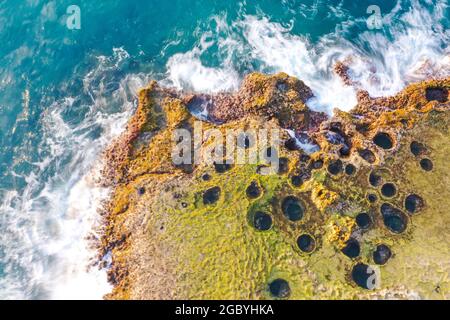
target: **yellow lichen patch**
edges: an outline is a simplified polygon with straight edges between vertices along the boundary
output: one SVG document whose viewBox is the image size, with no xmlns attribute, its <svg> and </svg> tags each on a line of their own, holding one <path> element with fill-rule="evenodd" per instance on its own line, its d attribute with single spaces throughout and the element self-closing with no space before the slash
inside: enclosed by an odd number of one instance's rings
<svg viewBox="0 0 450 320">
<path fill-rule="evenodd" d="M 326 232 L 326 238 L 328 242 L 336 246 L 337 248 L 342 249 L 350 238 L 350 237 L 355 226 L 355 220 L 346 216 L 334 215 L 328 220 L 328 223 L 325 227 Z"/>
</svg>

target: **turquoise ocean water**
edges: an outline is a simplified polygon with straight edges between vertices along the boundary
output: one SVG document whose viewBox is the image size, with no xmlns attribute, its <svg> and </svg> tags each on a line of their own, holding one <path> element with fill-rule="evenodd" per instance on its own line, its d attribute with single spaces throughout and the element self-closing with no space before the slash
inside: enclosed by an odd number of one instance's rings
<svg viewBox="0 0 450 320">
<path fill-rule="evenodd" d="M 392 94 L 402 89 L 407 83 L 433 76 L 446 76 L 450 75 L 449 27 L 450 19 L 449 0 L 362 0 L 261 0 L 257 1 L 191 0 L 158 1 L 154 0 L 69 0 L 2 0 L 0 7 L 0 299 L 85 298 L 99 298 L 110 290 L 103 270 L 89 266 L 95 259 L 95 253 L 86 239 L 96 232 L 99 221 L 96 209 L 108 191 L 95 185 L 94 178 L 98 168 L 98 155 L 108 142 L 120 133 L 136 104 L 136 91 L 151 79 L 158 79 L 165 85 L 187 90 L 210 92 L 236 89 L 245 74 L 254 70 L 268 72 L 284 71 L 302 79 L 312 88 L 316 96 L 309 104 L 311 108 L 332 113 L 333 108 L 350 109 L 356 102 L 354 89 L 345 87 L 330 70 L 336 60 L 351 59 L 353 77 L 374 96 Z M 80 29 L 68 29 L 66 22 L 70 15 L 66 8 L 75 4 L 80 10 Z M 366 8 L 377 4 L 381 14 L 381 28 L 371 29 L 366 22 L 371 15 Z"/>
</svg>

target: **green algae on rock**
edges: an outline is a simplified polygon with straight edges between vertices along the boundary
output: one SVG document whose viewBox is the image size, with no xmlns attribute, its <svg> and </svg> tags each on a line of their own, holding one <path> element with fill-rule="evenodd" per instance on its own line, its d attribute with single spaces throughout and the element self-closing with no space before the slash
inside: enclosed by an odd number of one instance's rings
<svg viewBox="0 0 450 320">
<path fill-rule="evenodd" d="M 448 100 L 449 79 L 429 81 L 411 85 L 394 97 L 371 99 L 365 91 L 358 94 L 359 104 L 350 112 L 337 111 L 331 119 L 308 109 L 305 102 L 313 93 L 302 81 L 283 74 L 272 75 L 250 74 L 237 94 L 184 94 L 159 87 L 154 81 L 139 93 L 139 106 L 126 131 L 106 152 L 105 184 L 113 186 L 111 199 L 104 209 L 106 224 L 101 253 L 111 252 L 113 262 L 108 277 L 115 287 L 108 299 L 273 299 L 450 298 L 450 261 L 448 253 L 450 242 L 450 187 L 450 175 L 447 157 L 450 151 L 450 106 Z M 289 129 L 306 133 L 321 149 L 309 155 L 295 146 L 290 135 L 283 131 L 282 139 L 286 142 L 273 147 L 284 165 L 277 173 L 262 175 L 259 170 L 265 162 L 229 166 L 223 171 L 203 162 L 187 165 L 175 165 L 171 159 L 173 130 L 180 128 L 193 132 L 196 119 L 189 111 L 207 105 L 209 120 L 203 123 L 204 128 L 233 129 Z M 259 148 L 244 139 L 244 149 Z"/>
</svg>

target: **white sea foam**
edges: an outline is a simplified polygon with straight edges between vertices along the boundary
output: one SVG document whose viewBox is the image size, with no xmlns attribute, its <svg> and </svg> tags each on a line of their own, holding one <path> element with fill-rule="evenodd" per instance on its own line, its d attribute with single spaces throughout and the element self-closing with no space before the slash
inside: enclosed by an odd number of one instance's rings
<svg viewBox="0 0 450 320">
<path fill-rule="evenodd" d="M 21 193 L 15 190 L 3 190 L 3 200 L 0 204 L 0 225 L 2 229 L 0 236 L 0 243 L 8 244 L 3 251 L 4 270 L 5 276 L 0 277 L 0 299 L 100 299 L 112 289 L 107 280 L 105 270 L 92 265 L 96 260 L 97 252 L 88 238 L 99 237 L 99 227 L 101 220 L 98 211 L 102 201 L 108 196 L 109 190 L 101 187 L 94 182 L 100 168 L 99 155 L 103 148 L 124 129 L 126 122 L 135 106 L 137 88 L 145 86 L 148 78 L 137 75 L 129 75 L 121 80 L 116 80 L 113 74 L 128 57 L 122 49 L 117 49 L 111 57 L 99 57 L 97 67 L 84 78 L 84 91 L 93 100 L 68 97 L 52 104 L 42 118 L 44 142 L 41 148 L 43 153 L 49 153 L 41 162 L 31 164 L 37 169 L 24 178 L 27 184 Z M 87 110 L 80 123 L 74 125 L 64 119 L 64 111 L 75 107 L 82 108 L 86 106 Z M 114 81 L 113 90 L 105 90 Z M 73 105 L 87 102 L 87 105 Z"/>
<path fill-rule="evenodd" d="M 450 53 L 447 45 L 450 39 L 450 33 L 437 23 L 444 18 L 444 12 L 448 6 L 445 1 L 437 1 L 431 12 L 420 5 L 419 1 L 413 0 L 410 10 L 400 13 L 405 1 L 399 0 L 394 9 L 383 17 L 384 30 L 369 30 L 355 35 L 351 42 L 342 36 L 349 28 L 366 24 L 365 17 L 346 21 L 336 27 L 336 32 L 322 37 L 319 41 L 312 43 L 306 37 L 292 34 L 292 28 L 271 21 L 264 15 L 256 16 L 244 15 L 230 25 L 225 23 L 226 16 L 214 17 L 216 28 L 206 32 L 202 41 L 190 51 L 173 56 L 168 63 L 167 83 L 182 89 L 212 92 L 235 90 L 242 78 L 237 71 L 251 61 L 261 63 L 257 70 L 268 72 L 285 72 L 301 79 L 313 90 L 315 97 L 308 102 L 308 106 L 315 111 L 323 111 L 331 115 L 333 109 L 350 110 L 356 105 L 356 89 L 345 85 L 333 71 L 334 64 L 338 61 L 350 61 L 350 75 L 360 89 L 365 89 L 374 97 L 396 94 L 409 83 L 433 77 L 442 77 L 450 75 Z M 220 53 L 225 57 L 218 68 L 206 67 L 202 62 L 202 56 L 213 44 L 217 45 Z M 347 13 L 336 8 L 341 16 Z"/>
</svg>

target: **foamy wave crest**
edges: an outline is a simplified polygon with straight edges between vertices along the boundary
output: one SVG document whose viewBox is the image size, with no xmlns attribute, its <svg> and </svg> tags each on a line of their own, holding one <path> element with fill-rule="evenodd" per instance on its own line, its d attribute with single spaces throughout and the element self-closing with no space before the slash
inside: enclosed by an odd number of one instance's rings
<svg viewBox="0 0 450 320">
<path fill-rule="evenodd" d="M 442 21 L 449 6 L 446 1 L 431 2 L 407 1 L 399 0 L 391 12 L 383 14 L 383 30 L 368 30 L 365 17 L 354 18 L 338 7 L 326 6 L 326 10 L 330 10 L 330 14 L 338 14 L 346 21 L 337 26 L 335 32 L 324 36 L 313 44 L 307 37 L 293 34 L 292 28 L 273 22 L 261 11 L 258 16 L 241 14 L 237 20 L 230 24 L 226 24 L 226 16 L 213 16 L 217 27 L 207 31 L 198 45 L 189 52 L 176 54 L 168 62 L 167 83 L 181 89 L 213 92 L 235 90 L 242 79 L 243 73 L 236 70 L 257 71 L 272 73 L 282 71 L 300 78 L 313 90 L 315 97 L 308 102 L 308 106 L 315 111 L 324 111 L 331 115 L 334 108 L 348 111 L 357 104 L 356 91 L 360 89 L 367 90 L 372 97 L 392 95 L 400 91 L 409 83 L 426 79 L 450 76 L 450 54 L 448 47 L 450 32 L 444 28 Z M 339 61 L 347 63 L 350 69 L 349 74 L 354 83 L 354 87 L 348 86 L 333 72 L 333 66 Z M 216 68 L 204 66 L 201 56 L 213 46 L 218 47 L 218 57 L 224 57 Z M 354 30 L 366 30 L 356 34 Z"/>
<path fill-rule="evenodd" d="M 101 220 L 97 211 L 103 200 L 107 198 L 109 190 L 98 186 L 95 182 L 100 167 L 99 156 L 102 149 L 124 129 L 126 122 L 135 106 L 137 88 L 144 86 L 148 79 L 138 75 L 129 75 L 120 80 L 115 78 L 115 73 L 129 57 L 123 49 L 117 49 L 111 57 L 99 57 L 96 67 L 84 77 L 84 95 L 65 98 L 52 104 L 42 118 L 43 143 L 40 149 L 45 157 L 39 162 L 31 164 L 36 168 L 31 175 L 25 177 L 26 185 L 23 191 L 5 190 L 0 208 L 0 225 L 2 229 L 0 233 L 0 242 L 9 244 L 3 253 L 5 262 L 3 272 L 6 276 L 0 277 L 0 299 L 100 299 L 112 289 L 106 278 L 106 271 L 95 266 L 97 251 L 92 245 L 99 236 L 98 232 Z M 64 115 L 70 109 L 83 115 L 80 123 L 67 122 Z"/>
</svg>

